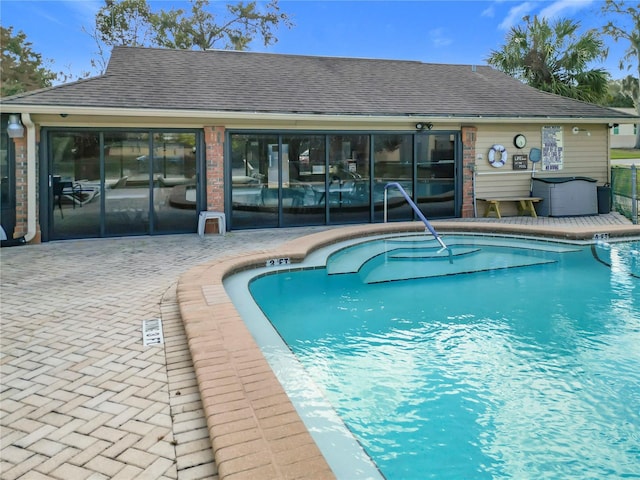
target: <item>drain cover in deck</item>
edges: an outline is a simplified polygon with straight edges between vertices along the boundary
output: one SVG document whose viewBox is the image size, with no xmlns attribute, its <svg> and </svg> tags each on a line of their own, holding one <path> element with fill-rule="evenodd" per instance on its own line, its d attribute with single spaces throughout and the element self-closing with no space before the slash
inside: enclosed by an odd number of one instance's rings
<svg viewBox="0 0 640 480">
<path fill-rule="evenodd" d="M 143 320 L 142 326 L 143 346 L 149 346 L 154 345 L 163 344 L 163 340 L 162 327 L 161 319 L 157 318 L 153 319 Z"/>
</svg>

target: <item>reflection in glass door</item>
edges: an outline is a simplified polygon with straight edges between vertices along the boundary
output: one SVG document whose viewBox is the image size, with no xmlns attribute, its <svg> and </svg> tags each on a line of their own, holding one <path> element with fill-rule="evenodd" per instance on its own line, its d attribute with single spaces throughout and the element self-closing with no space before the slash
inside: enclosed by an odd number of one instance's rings
<svg viewBox="0 0 640 480">
<path fill-rule="evenodd" d="M 416 150 L 417 154 L 416 167 L 416 193 L 414 197 L 415 201 L 424 215 L 429 218 L 455 217 L 455 207 L 454 203 L 455 187 L 455 134 L 428 133 L 430 134 L 416 134 Z"/>
<path fill-rule="evenodd" d="M 131 235 L 162 233 L 180 233 L 195 232 L 197 225 L 196 132 L 165 132 L 159 133 L 110 131 L 106 132 L 54 132 L 50 134 L 49 149 L 51 157 L 49 184 L 50 197 L 49 230 L 51 239 Z"/>
<path fill-rule="evenodd" d="M 283 158 L 282 202 L 282 226 L 310 225 L 320 225 L 325 223 L 326 216 L 324 203 L 321 201 L 325 187 L 325 135 L 288 135 L 283 137 L 283 145 L 287 145 L 287 154 Z"/>
<path fill-rule="evenodd" d="M 231 184 L 232 224 L 234 228 L 262 228 L 278 226 L 279 216 L 279 172 L 278 137 L 270 134 L 264 135 L 236 134 L 231 137 Z"/>
<path fill-rule="evenodd" d="M 366 222 L 370 222 L 370 196 L 369 153 L 370 135 L 330 135 L 328 139 L 329 149 L 329 166 L 328 193 L 325 197 L 329 204 L 329 222 L 332 224 Z"/>
<path fill-rule="evenodd" d="M 96 237 L 100 235 L 100 225 L 101 213 L 100 137 L 97 132 L 88 132 L 68 133 L 52 134 L 49 147 L 52 157 L 49 179 L 50 205 L 50 225 L 51 237 L 55 239 L 69 238 Z"/>
<path fill-rule="evenodd" d="M 375 209 L 374 217 L 377 222 L 383 221 L 384 195 L 385 185 L 390 182 L 397 182 L 403 187 L 409 196 L 413 196 L 413 154 L 414 150 L 413 135 L 409 134 L 379 134 L 374 136 L 374 176 L 375 180 L 373 198 Z M 412 210 L 397 189 L 392 188 L 388 190 L 388 220 L 410 220 L 414 217 Z"/>
<path fill-rule="evenodd" d="M 164 132 L 153 134 L 153 158 L 151 190 L 153 208 L 151 221 L 155 232 L 170 232 L 191 231 L 198 220 L 196 208 L 197 202 L 196 137 L 194 133 Z"/>
<path fill-rule="evenodd" d="M 149 215 L 150 189 L 151 178 L 150 174 L 149 135 L 145 133 L 109 132 L 104 134 L 105 191 L 104 202 L 105 224 L 105 236 L 120 235 L 144 234 L 150 232 Z"/>
<path fill-rule="evenodd" d="M 363 133 L 307 134 L 297 133 L 278 134 L 229 134 L 230 174 L 226 183 L 231 186 L 226 193 L 232 205 L 229 223 L 232 229 L 306 225 L 339 224 L 383 221 L 385 186 L 391 182 L 398 182 L 428 218 L 455 217 L 455 172 L 458 133 L 454 132 L 382 133 L 369 134 Z M 416 217 L 411 207 L 397 188 L 389 188 L 388 192 L 388 221 L 412 220 Z"/>
</svg>

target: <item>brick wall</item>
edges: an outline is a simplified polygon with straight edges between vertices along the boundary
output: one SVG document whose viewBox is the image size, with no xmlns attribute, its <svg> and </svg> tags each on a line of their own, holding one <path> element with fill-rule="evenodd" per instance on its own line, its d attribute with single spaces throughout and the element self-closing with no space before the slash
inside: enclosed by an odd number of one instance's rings
<svg viewBox="0 0 640 480">
<path fill-rule="evenodd" d="M 462 209 L 461 214 L 462 218 L 474 218 L 474 209 L 473 200 L 474 196 L 473 187 L 473 180 L 476 152 L 475 148 L 477 136 L 477 128 L 473 126 L 462 126 L 462 133 L 463 155 L 462 176 L 463 180 L 462 193 Z"/>
<path fill-rule="evenodd" d="M 205 141 L 206 149 L 205 147 L 206 183 L 206 196 L 207 210 L 214 211 L 224 211 L 224 145 L 225 131 L 224 127 L 209 126 L 204 128 Z"/>
<path fill-rule="evenodd" d="M 28 204 L 27 189 L 27 141 L 26 137 L 13 139 L 15 147 L 15 156 L 16 168 L 15 172 L 16 188 L 16 223 L 14 233 L 14 238 L 18 238 L 23 236 L 28 232 L 27 219 L 27 208 Z"/>
</svg>

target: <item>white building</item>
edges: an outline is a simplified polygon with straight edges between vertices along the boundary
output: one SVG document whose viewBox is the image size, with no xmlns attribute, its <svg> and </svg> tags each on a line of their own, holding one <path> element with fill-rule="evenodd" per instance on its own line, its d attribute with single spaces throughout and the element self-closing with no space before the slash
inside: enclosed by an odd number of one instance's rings
<svg viewBox="0 0 640 480">
<path fill-rule="evenodd" d="M 635 145 L 638 124 L 620 124 L 610 129 L 611 140 L 610 144 L 611 148 L 633 148 Z M 635 108 L 616 108 L 616 110 L 633 115 L 637 114 Z"/>
</svg>

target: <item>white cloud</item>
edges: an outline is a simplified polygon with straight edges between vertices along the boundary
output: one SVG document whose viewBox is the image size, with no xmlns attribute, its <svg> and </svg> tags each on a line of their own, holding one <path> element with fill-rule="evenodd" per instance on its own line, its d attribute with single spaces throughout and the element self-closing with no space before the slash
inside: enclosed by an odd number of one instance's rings
<svg viewBox="0 0 640 480">
<path fill-rule="evenodd" d="M 481 12 L 481 16 L 483 17 L 487 17 L 492 18 L 495 16 L 495 10 L 493 5 L 490 6 Z"/>
<path fill-rule="evenodd" d="M 589 6 L 593 4 L 595 0 L 558 0 L 540 11 L 539 16 L 545 18 L 550 19 L 570 14 Z"/>
<path fill-rule="evenodd" d="M 84 25 L 93 26 L 95 21 L 95 17 L 100 8 L 104 5 L 104 3 L 96 0 L 64 0 L 63 3 L 70 12 Z"/>
<path fill-rule="evenodd" d="M 433 30 L 429 31 L 429 37 L 432 43 L 437 47 L 447 46 L 453 42 L 446 34 L 445 30 L 442 28 L 438 28 Z"/>
<path fill-rule="evenodd" d="M 499 25 L 498 27 L 503 30 L 508 30 L 513 26 L 521 22 L 522 18 L 528 14 L 532 11 L 535 5 L 533 2 L 525 2 L 510 8 L 508 15 L 504 19 Z"/>
<path fill-rule="evenodd" d="M 509 9 L 509 12 L 497 27 L 503 30 L 507 30 L 521 22 L 524 16 L 532 14 L 537 10 L 539 6 L 547 5 L 539 11 L 538 16 L 544 18 L 551 19 L 563 16 L 569 16 L 592 5 L 601 0 L 556 0 L 552 2 L 542 1 L 527 1 L 517 4 Z M 489 17 L 494 13 L 494 5 L 489 6 L 481 15 Z M 495 3 L 503 3 L 500 0 Z"/>
</svg>

